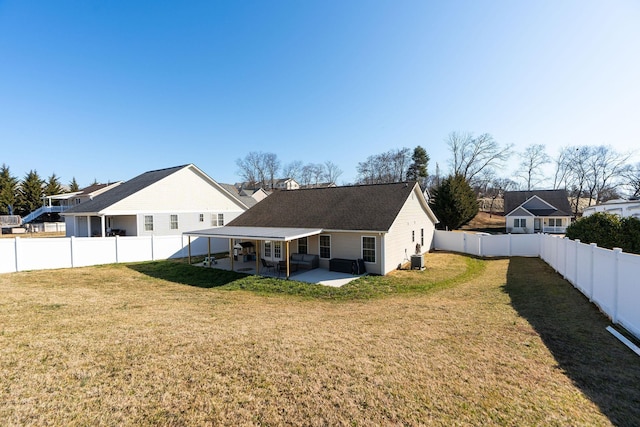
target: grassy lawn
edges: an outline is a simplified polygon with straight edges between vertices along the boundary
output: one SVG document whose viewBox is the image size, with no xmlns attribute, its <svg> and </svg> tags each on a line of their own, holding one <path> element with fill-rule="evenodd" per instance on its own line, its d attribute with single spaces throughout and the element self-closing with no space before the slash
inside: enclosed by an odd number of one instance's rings
<svg viewBox="0 0 640 427">
<path fill-rule="evenodd" d="M 609 322 L 586 300 L 539 259 L 483 260 L 438 252 L 427 256 L 427 271 L 399 271 L 386 277 L 366 277 L 339 289 L 261 278 L 188 266 L 178 262 L 158 262 L 0 275 L 0 419 L 3 425 L 552 425 L 640 425 L 640 359 L 604 330 Z"/>
</svg>

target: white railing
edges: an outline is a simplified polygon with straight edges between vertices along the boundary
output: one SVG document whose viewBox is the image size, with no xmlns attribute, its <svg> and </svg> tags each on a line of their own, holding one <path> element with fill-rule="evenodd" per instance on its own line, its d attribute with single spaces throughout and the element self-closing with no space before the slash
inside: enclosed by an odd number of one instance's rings
<svg viewBox="0 0 640 427">
<path fill-rule="evenodd" d="M 623 253 L 620 249 L 611 250 L 598 247 L 594 244 L 588 245 L 562 237 L 545 234 L 534 234 L 481 235 L 471 233 L 436 231 L 433 241 L 434 248 L 485 257 L 516 256 L 540 257 L 593 302 L 615 323 L 620 324 L 640 339 L 640 262 L 640 255 Z"/>
<path fill-rule="evenodd" d="M 35 219 L 41 215 L 48 213 L 60 213 L 70 208 L 67 206 L 43 206 L 41 207 L 22 218 L 22 222 L 27 223 Z"/>
<path fill-rule="evenodd" d="M 69 268 L 114 263 L 146 261 L 186 257 L 188 253 L 188 236 L 159 236 L 87 238 L 24 238 L 0 239 L 0 273 L 34 270 Z M 206 255 L 209 249 L 207 238 L 195 238 L 191 237 L 191 255 Z M 211 239 L 211 253 L 228 251 L 228 239 Z"/>
</svg>

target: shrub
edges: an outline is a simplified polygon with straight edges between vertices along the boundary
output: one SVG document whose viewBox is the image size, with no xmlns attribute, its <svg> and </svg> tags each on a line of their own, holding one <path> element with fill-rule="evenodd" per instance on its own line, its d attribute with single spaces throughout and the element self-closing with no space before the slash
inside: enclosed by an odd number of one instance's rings
<svg viewBox="0 0 640 427">
<path fill-rule="evenodd" d="M 621 248 L 624 252 L 640 254 L 640 220 L 631 217 L 621 218 L 615 214 L 599 212 L 579 220 L 567 227 L 566 236 L 573 240 L 578 239 L 584 243 L 595 243 L 600 247 L 611 249 L 615 247 Z"/>
</svg>

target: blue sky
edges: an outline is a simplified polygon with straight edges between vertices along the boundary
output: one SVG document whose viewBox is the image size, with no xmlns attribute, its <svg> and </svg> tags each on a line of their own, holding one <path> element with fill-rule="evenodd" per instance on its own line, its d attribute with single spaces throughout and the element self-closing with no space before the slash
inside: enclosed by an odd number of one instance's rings
<svg viewBox="0 0 640 427">
<path fill-rule="evenodd" d="M 80 185 L 128 179 L 148 170 L 193 163 L 219 182 L 238 182 L 236 160 L 251 151 L 275 152 L 283 164 L 297 159 L 305 163 L 331 161 L 342 169 L 341 183 L 354 181 L 357 163 L 371 155 L 397 148 L 424 146 L 431 157 L 429 172 L 434 173 L 436 161 L 446 172 L 449 155 L 444 140 L 451 131 L 490 133 L 500 144 L 514 144 L 517 150 L 534 143 L 546 144 L 550 156 L 566 145 L 610 145 L 623 152 L 640 146 L 640 1 L 566 1 L 274 1 L 0 1 L 0 163 L 6 163 L 20 179 L 33 168 L 44 178 L 55 172 L 66 184 L 75 176 Z"/>
</svg>

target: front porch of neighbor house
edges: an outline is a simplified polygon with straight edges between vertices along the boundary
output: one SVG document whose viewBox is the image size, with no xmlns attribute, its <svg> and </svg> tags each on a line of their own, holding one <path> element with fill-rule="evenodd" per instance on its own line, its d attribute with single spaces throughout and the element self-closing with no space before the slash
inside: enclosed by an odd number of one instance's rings
<svg viewBox="0 0 640 427">
<path fill-rule="evenodd" d="M 540 217 L 521 215 L 506 215 L 506 232 L 515 234 L 520 233 L 528 234 L 535 233 L 564 234 L 568 225 L 572 222 L 570 217 Z"/>
</svg>

